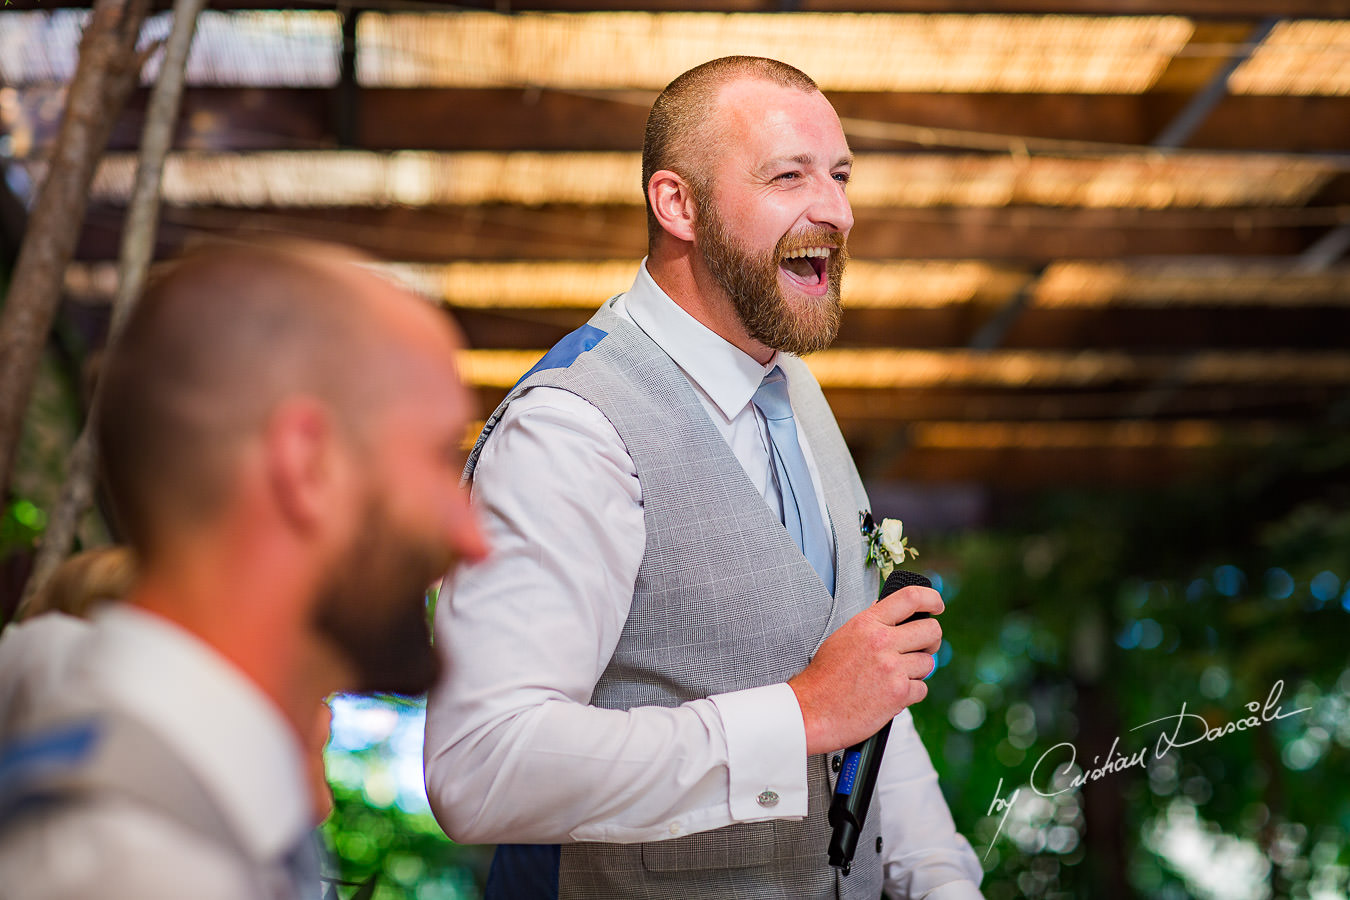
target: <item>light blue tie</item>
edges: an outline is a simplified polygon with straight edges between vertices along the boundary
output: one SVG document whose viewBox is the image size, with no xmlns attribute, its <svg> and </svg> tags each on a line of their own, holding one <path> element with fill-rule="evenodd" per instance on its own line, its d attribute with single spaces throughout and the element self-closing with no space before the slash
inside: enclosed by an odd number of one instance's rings
<svg viewBox="0 0 1350 900">
<path fill-rule="evenodd" d="M 782 495 L 783 523 L 832 595 L 835 585 L 831 540 L 818 504 L 813 483 L 798 438 L 784 373 L 777 365 L 764 379 L 754 395 L 753 402 L 766 418 L 771 444 L 771 458 L 774 475 Z"/>
</svg>

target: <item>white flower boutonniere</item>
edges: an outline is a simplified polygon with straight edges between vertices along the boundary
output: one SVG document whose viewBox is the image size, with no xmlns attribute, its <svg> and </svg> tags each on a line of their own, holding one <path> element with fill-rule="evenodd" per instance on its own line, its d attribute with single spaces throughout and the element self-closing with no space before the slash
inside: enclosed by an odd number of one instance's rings
<svg viewBox="0 0 1350 900">
<path fill-rule="evenodd" d="M 901 520 L 892 518 L 884 518 L 878 527 L 869 511 L 860 511 L 860 530 L 867 543 L 866 563 L 878 566 L 883 583 L 893 569 L 906 561 L 906 554 L 911 558 L 918 557 L 918 551 L 908 545 L 908 539 L 903 536 L 903 524 Z"/>
</svg>

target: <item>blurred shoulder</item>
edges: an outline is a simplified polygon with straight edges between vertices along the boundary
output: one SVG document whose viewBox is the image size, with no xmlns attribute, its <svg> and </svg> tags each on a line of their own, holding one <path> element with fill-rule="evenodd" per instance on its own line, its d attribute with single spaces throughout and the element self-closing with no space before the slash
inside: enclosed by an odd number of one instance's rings
<svg viewBox="0 0 1350 900">
<path fill-rule="evenodd" d="M 71 663 L 79 658 L 78 648 L 89 638 L 93 628 L 88 621 L 61 613 L 51 612 L 7 627 L 0 634 L 0 740 L 11 734 L 13 730 L 44 705 L 44 701 L 61 688 L 68 677 Z"/>
<path fill-rule="evenodd" d="M 108 800 L 65 804 L 26 813 L 0 831 L 0 894 L 34 900 L 73 900 L 96 897 L 100 900 L 179 900 L 184 897 L 219 900 L 256 897 L 257 889 L 253 872 L 238 854 L 159 814 L 124 800 Z"/>
</svg>

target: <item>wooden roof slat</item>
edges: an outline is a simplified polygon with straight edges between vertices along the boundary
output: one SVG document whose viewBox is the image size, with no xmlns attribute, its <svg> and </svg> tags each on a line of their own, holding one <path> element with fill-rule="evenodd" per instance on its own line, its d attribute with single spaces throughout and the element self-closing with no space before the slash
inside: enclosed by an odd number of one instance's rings
<svg viewBox="0 0 1350 900">
<path fill-rule="evenodd" d="M 1232 308 L 1350 307 L 1350 263 L 1304 272 L 1300 259 L 1243 261 L 1191 259 L 1150 259 L 1104 263 L 1066 260 L 1051 264 L 1035 286 L 1033 310 L 1046 311 L 1105 308 L 1154 310 L 1161 307 Z M 610 294 L 630 281 L 640 261 L 636 258 L 592 261 L 548 260 L 502 262 L 451 261 L 440 265 L 382 261 L 370 264 L 373 269 L 429 298 L 458 308 L 505 309 L 591 308 L 597 294 Z M 997 305 L 1025 285 L 1032 274 L 1018 268 L 993 266 L 978 260 L 852 259 L 845 274 L 843 287 L 849 312 L 933 310 L 970 304 Z M 110 301 L 117 272 L 114 264 L 73 262 L 67 269 L 67 291 L 93 302 Z"/>
<path fill-rule="evenodd" d="M 1122 390 L 1001 390 L 968 386 L 962 389 L 826 389 L 826 396 L 839 420 L 855 424 L 875 426 L 889 421 L 1003 421 L 1008 422 L 1113 421 L 1119 418 L 1138 394 Z M 1333 385 L 1284 385 L 1246 384 L 1238 385 L 1186 385 L 1173 396 L 1161 414 L 1167 418 L 1229 420 L 1305 421 L 1319 418 L 1344 387 Z"/>
<path fill-rule="evenodd" d="M 620 93 L 514 89 L 358 88 L 355 95 L 356 149 L 456 151 L 470 150 L 638 151 L 651 94 L 631 99 Z M 926 128 L 970 131 L 1009 138 L 1089 139 L 1110 144 L 1145 146 L 1184 105 L 1186 95 L 936 94 L 831 92 L 830 99 L 842 117 Z M 226 151 L 310 150 L 334 147 L 333 94 L 322 88 L 186 88 L 175 146 L 180 149 Z M 1190 139 L 1190 149 L 1309 153 L 1344 153 L 1350 146 L 1350 97 L 1282 97 L 1245 95 L 1226 97 Z M 59 122 L 61 88 L 54 86 L 15 88 L 14 103 L 32 137 L 30 154 L 39 155 L 54 142 Z M 126 151 L 138 146 L 148 91 L 136 92 L 114 130 L 109 150 Z M 854 135 L 849 139 L 854 151 L 923 151 L 919 144 Z"/>
<path fill-rule="evenodd" d="M 849 247 L 856 258 L 987 259 L 1006 264 L 1038 263 L 1059 258 L 1102 260 L 1134 256 L 1220 256 L 1285 257 L 1297 255 L 1347 212 L 1336 210 L 1148 210 L 939 208 L 923 210 L 862 210 L 857 213 Z M 348 243 L 382 258 L 439 263 L 451 259 L 606 259 L 641 256 L 646 248 L 645 210 L 635 206 L 550 206 L 535 208 L 512 206 L 424 208 L 336 208 L 275 211 L 168 207 L 162 211 L 161 253 L 195 235 L 236 231 L 261 235 L 283 233 Z M 91 260 L 116 259 L 123 210 L 94 203 L 88 215 L 76 258 Z"/>
<path fill-rule="evenodd" d="M 879 454 L 866 449 L 854 453 L 861 469 L 871 479 L 919 482 L 927 486 L 946 484 L 966 485 L 978 484 L 987 489 L 1015 491 L 1109 485 L 1116 489 L 1164 484 L 1201 473 L 1212 478 L 1226 457 L 1230 471 L 1238 471 L 1268 445 L 1264 442 L 1244 454 L 1228 449 L 1221 458 L 1216 447 L 1160 447 L 1024 448 L 1006 445 L 962 448 L 925 446 L 899 449 L 878 448 Z M 844 436 L 853 445 L 869 437 L 868 431 L 844 428 Z"/>
<path fill-rule="evenodd" d="M 1295 347 L 1313 350 L 1336 350 L 1345 346 L 1345 335 L 1350 333 L 1350 312 L 1344 308 L 1312 307 L 1295 310 L 1244 310 L 1237 316 L 1230 310 L 1215 307 L 1178 310 L 1121 310 L 1082 312 L 1028 310 L 1009 331 L 1001 346 L 1009 349 L 1053 351 L 1067 347 L 1095 350 L 1180 353 L 1201 345 L 1213 351 Z M 969 306 L 938 310 L 845 310 L 836 348 L 947 348 L 965 345 L 991 313 L 988 307 Z M 484 348 L 548 347 L 585 322 L 605 295 L 597 294 L 590 309 L 451 308 L 472 346 Z"/>
</svg>

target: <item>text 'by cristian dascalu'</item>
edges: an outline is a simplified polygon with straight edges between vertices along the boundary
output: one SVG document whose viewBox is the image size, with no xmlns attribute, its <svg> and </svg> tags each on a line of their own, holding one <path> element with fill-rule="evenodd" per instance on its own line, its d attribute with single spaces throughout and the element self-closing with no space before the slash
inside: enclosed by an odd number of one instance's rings
<svg viewBox="0 0 1350 900">
<path fill-rule="evenodd" d="M 1272 687 L 1264 703 L 1253 701 L 1246 704 L 1247 716 L 1234 719 L 1222 725 L 1211 726 L 1203 716 L 1189 711 L 1184 701 L 1178 713 L 1152 720 L 1131 728 L 1131 733 L 1157 726 L 1157 740 L 1128 755 L 1119 753 L 1120 737 L 1116 737 L 1104 758 L 1099 755 L 1094 757 L 1091 768 L 1082 768 L 1066 780 L 1062 778 L 1077 768 L 1078 750 L 1071 742 L 1058 743 L 1042 754 L 1033 768 L 1027 786 L 1040 797 L 1051 797 L 1080 788 L 1089 783 L 1131 768 L 1144 767 L 1150 759 L 1162 759 L 1171 751 L 1204 742 L 1211 742 L 1240 731 L 1249 731 L 1269 723 L 1307 712 L 1311 707 L 1284 712 L 1280 704 L 1285 682 L 1278 680 Z M 1003 781 L 1001 777 L 986 815 L 1003 814 L 990 845 L 992 850 L 1022 789 L 1018 788 L 1008 797 L 1001 796 Z"/>
</svg>

